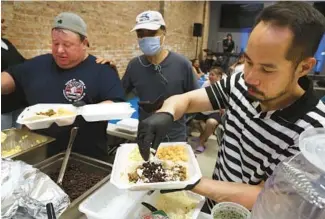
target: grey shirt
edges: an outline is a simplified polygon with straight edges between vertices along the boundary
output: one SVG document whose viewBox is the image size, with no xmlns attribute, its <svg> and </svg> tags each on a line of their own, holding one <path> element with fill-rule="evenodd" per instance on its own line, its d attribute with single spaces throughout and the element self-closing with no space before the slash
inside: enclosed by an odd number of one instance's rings
<svg viewBox="0 0 325 219">
<path fill-rule="evenodd" d="M 123 86 L 127 94 L 134 90 L 141 101 L 155 101 L 163 93 L 166 99 L 171 96 L 184 93 L 198 88 L 198 84 L 193 71 L 190 61 L 184 57 L 174 52 L 169 51 L 168 56 L 157 66 L 150 63 L 144 55 L 135 58 L 130 61 L 127 67 L 126 72 L 122 80 Z M 164 140 L 169 141 L 186 141 L 186 121 L 184 116 L 173 124 Z M 139 119 L 140 121 L 151 115 L 139 109 Z M 161 67 L 161 71 L 157 70 Z"/>
</svg>

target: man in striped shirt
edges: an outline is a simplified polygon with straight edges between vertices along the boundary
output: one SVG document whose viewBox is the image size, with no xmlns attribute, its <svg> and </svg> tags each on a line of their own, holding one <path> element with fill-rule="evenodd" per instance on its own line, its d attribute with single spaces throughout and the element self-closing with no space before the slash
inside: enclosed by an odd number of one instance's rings
<svg viewBox="0 0 325 219">
<path fill-rule="evenodd" d="M 206 88 L 174 96 L 166 100 L 162 108 L 155 114 L 140 123 L 138 131 L 138 142 L 140 151 L 144 159 L 148 159 L 150 147 L 157 148 L 169 125 L 186 113 L 192 113 L 227 108 L 227 115 L 224 137 L 218 153 L 218 158 L 213 178 L 214 180 L 203 178 L 198 182 L 185 188 L 207 197 L 218 202 L 229 201 L 239 203 L 251 209 L 264 182 L 272 173 L 278 163 L 298 152 L 298 138 L 301 132 L 312 127 L 325 127 L 325 106 L 314 96 L 312 83 L 306 76 L 313 68 L 316 62 L 313 56 L 325 31 L 325 17 L 308 3 L 300 2 L 280 2 L 265 8 L 257 18 L 257 22 L 250 36 L 245 54 L 245 66 L 243 71 Z"/>
</svg>

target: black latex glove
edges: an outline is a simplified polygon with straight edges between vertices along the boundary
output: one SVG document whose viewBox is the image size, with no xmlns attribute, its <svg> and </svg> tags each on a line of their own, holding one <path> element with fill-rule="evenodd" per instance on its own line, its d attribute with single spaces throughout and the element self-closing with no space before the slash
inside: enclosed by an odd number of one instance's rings
<svg viewBox="0 0 325 219">
<path fill-rule="evenodd" d="M 201 179 L 198 180 L 198 181 L 193 184 L 187 185 L 185 188 L 181 189 L 164 190 L 161 190 L 160 193 L 163 194 L 174 192 L 182 191 L 187 190 L 191 190 L 195 188 L 196 186 L 197 185 L 198 185 Z"/>
<path fill-rule="evenodd" d="M 139 122 L 138 129 L 137 142 L 141 156 L 146 162 L 149 158 L 150 154 L 150 148 L 152 148 L 157 149 L 163 139 L 166 135 L 169 128 L 172 124 L 174 120 L 174 118 L 172 114 L 165 112 L 158 112 L 145 119 L 144 120 Z"/>
</svg>

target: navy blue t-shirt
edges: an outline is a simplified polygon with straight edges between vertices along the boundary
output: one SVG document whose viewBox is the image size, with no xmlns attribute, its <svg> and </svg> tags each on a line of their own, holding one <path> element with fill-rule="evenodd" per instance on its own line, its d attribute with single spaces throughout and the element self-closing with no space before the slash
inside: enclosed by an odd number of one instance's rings
<svg viewBox="0 0 325 219">
<path fill-rule="evenodd" d="M 32 105 L 40 103 L 61 103 L 68 104 L 80 100 L 84 101 L 88 104 L 95 104 L 106 100 L 119 101 L 124 101 L 124 91 L 122 87 L 121 82 L 117 74 L 112 68 L 107 65 L 97 64 L 94 56 L 90 55 L 82 62 L 74 68 L 68 69 L 62 69 L 57 66 L 51 54 L 46 54 L 31 59 L 21 64 L 8 69 L 8 73 L 11 74 L 15 81 L 24 91 L 28 105 Z M 76 151 L 85 154 L 98 157 L 97 155 L 105 150 L 106 144 L 106 130 L 107 122 L 87 122 L 79 115 L 72 126 L 59 127 L 54 123 L 49 129 L 37 130 L 39 133 L 54 137 L 57 139 L 50 147 L 55 147 L 56 151 L 64 150 L 67 146 L 71 128 L 75 125 L 79 127 L 78 133 L 73 147 Z M 101 152 L 97 150 L 101 148 Z"/>
<path fill-rule="evenodd" d="M 130 61 L 126 70 L 126 72 L 122 80 L 123 86 L 127 93 L 131 92 L 134 88 L 141 101 L 154 101 L 162 94 L 164 94 L 164 100 L 171 96 L 188 92 L 198 88 L 198 84 L 193 71 L 190 61 L 183 56 L 174 52 L 170 51 L 168 55 L 158 66 L 150 63 L 144 55 L 135 58 Z M 186 120 L 184 115 L 183 117 L 173 123 L 168 132 L 164 140 L 172 142 L 179 141 L 186 141 L 187 134 L 186 131 Z M 142 111 L 140 107 L 139 112 L 139 119 L 140 121 L 150 116 L 152 114 Z M 160 71 L 157 69 L 160 68 Z"/>
</svg>

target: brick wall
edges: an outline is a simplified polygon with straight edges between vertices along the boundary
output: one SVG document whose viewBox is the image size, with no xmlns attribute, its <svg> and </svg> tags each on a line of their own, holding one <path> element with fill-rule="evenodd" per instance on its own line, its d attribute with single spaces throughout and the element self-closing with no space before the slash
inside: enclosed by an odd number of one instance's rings
<svg viewBox="0 0 325 219">
<path fill-rule="evenodd" d="M 6 24 L 8 27 L 5 33 L 5 37 L 9 39 L 26 58 L 30 58 L 45 53 L 50 52 L 51 42 L 50 35 L 51 25 L 54 17 L 64 11 L 70 11 L 79 14 L 86 22 L 88 26 L 88 32 L 90 44 L 89 52 L 94 55 L 112 59 L 116 61 L 121 77 L 128 62 L 131 58 L 141 54 L 138 48 L 135 33 L 129 33 L 134 24 L 136 15 L 146 10 L 160 10 L 163 14 L 165 18 L 167 30 L 166 43 L 166 47 L 184 55 L 190 59 L 194 58 L 196 46 L 196 38 L 192 36 L 193 28 L 193 22 L 204 23 L 204 27 L 208 27 L 207 11 L 203 8 L 209 8 L 209 2 L 205 3 L 200 1 L 190 2 L 164 2 L 160 1 L 136 2 L 82 2 L 2 2 L 1 12 Z M 204 28 L 204 35 L 199 42 L 199 52 L 207 46 L 208 28 Z"/>
</svg>

